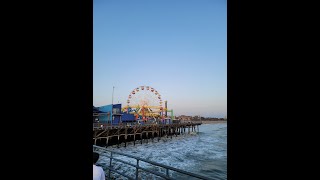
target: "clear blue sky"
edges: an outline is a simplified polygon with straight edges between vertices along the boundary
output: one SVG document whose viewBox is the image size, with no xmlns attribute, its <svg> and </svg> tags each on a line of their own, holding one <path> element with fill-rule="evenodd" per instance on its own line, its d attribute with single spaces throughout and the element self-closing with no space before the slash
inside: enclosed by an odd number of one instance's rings
<svg viewBox="0 0 320 180">
<path fill-rule="evenodd" d="M 112 103 L 112 87 L 115 86 L 114 97 L 114 103 L 126 104 L 127 97 L 134 88 L 144 85 L 153 87 L 160 93 L 163 100 L 168 100 L 168 109 L 173 109 L 175 115 L 199 115 L 207 117 L 224 117 L 227 113 L 227 0 L 94 0 L 93 39 L 93 106 L 100 106 Z"/>
</svg>

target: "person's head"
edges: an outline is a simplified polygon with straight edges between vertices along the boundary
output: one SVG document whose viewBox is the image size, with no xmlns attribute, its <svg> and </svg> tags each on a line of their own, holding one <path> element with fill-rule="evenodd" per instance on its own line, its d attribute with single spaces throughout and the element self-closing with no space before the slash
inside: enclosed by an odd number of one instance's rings
<svg viewBox="0 0 320 180">
<path fill-rule="evenodd" d="M 95 152 L 93 152 L 93 164 L 97 164 L 95 163 L 97 162 L 99 158 L 99 154 Z"/>
</svg>

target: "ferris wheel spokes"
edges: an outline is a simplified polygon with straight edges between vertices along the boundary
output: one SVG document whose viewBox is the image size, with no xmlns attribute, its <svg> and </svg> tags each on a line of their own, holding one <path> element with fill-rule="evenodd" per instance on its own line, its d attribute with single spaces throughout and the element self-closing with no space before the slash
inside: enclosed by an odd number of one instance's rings
<svg viewBox="0 0 320 180">
<path fill-rule="evenodd" d="M 123 109 L 125 110 L 129 113 L 134 114 L 140 116 L 144 119 L 148 119 L 148 117 L 152 117 L 154 118 L 159 117 L 161 112 L 163 117 L 163 112 L 162 101 L 160 93 L 152 87 L 148 86 L 140 86 L 136 88 L 128 95 L 127 106 Z"/>
</svg>

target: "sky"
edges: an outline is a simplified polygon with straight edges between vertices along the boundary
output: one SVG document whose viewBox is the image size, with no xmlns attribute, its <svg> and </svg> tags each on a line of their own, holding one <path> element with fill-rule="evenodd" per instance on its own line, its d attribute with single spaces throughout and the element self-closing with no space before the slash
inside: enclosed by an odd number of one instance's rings
<svg viewBox="0 0 320 180">
<path fill-rule="evenodd" d="M 150 86 L 156 89 L 161 95 L 162 99 L 168 101 L 168 109 L 173 109 L 175 115 L 199 115 L 205 117 L 225 117 L 227 113 L 227 0 L 94 0 L 93 19 L 93 106 L 111 105 L 113 93 L 113 103 L 120 103 L 124 106 L 131 91 L 140 86 Z"/>
</svg>

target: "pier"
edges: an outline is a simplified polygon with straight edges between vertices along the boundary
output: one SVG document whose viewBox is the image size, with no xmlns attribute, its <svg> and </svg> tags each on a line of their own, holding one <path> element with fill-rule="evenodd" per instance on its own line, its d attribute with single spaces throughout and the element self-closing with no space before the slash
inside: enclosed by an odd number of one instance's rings
<svg viewBox="0 0 320 180">
<path fill-rule="evenodd" d="M 177 136 L 181 134 L 189 134 L 193 132 L 199 132 L 199 126 L 203 122 L 186 122 L 188 123 L 158 124 L 132 125 L 131 126 L 125 125 L 121 125 L 113 126 L 109 124 L 95 123 L 93 127 L 93 145 L 103 146 L 107 147 L 113 145 L 117 145 L 119 148 L 123 143 L 125 148 L 128 142 L 133 142 L 134 146 L 136 142 L 141 143 L 148 143 L 148 141 L 160 141 L 161 138 L 172 138 L 172 136 Z"/>
</svg>

